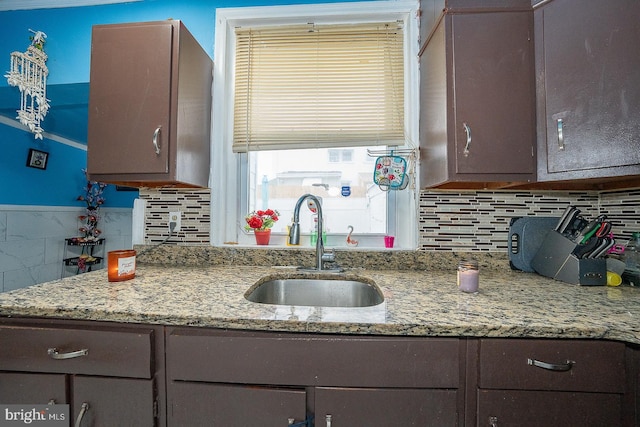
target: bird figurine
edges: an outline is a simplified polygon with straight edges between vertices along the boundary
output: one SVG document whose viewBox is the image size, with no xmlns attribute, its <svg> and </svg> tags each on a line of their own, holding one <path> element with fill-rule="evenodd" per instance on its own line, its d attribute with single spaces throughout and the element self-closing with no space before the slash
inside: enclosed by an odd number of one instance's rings
<svg viewBox="0 0 640 427">
<path fill-rule="evenodd" d="M 354 247 L 358 246 L 358 241 L 351 238 L 351 236 L 353 232 L 354 228 L 350 225 L 348 226 L 349 232 L 346 239 L 347 245 L 350 246 Z"/>
</svg>

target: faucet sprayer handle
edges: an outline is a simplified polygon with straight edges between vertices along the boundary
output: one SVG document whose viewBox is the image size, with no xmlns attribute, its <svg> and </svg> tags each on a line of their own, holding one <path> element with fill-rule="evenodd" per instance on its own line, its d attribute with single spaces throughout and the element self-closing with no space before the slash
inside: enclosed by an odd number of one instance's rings
<svg viewBox="0 0 640 427">
<path fill-rule="evenodd" d="M 335 262 L 336 256 L 335 252 L 331 249 L 325 249 L 324 253 L 322 255 L 322 261 L 327 262 Z"/>
<path fill-rule="evenodd" d="M 298 222 L 293 222 L 290 228 L 289 232 L 288 241 L 290 245 L 299 245 L 300 243 L 300 227 Z"/>
</svg>

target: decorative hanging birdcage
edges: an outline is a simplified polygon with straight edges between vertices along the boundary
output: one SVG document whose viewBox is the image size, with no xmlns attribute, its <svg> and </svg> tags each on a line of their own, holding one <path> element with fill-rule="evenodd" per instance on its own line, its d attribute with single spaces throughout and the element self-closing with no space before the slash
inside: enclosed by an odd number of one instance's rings
<svg viewBox="0 0 640 427">
<path fill-rule="evenodd" d="M 11 69 L 5 76 L 10 86 L 17 86 L 21 93 L 21 102 L 17 119 L 33 133 L 36 139 L 43 139 L 41 122 L 49 111 L 49 101 L 46 97 L 46 84 L 48 73 L 48 69 L 46 65 L 47 56 L 43 50 L 46 36 L 44 32 L 29 30 L 35 34 L 31 37 L 32 43 L 25 52 L 11 52 Z"/>
</svg>

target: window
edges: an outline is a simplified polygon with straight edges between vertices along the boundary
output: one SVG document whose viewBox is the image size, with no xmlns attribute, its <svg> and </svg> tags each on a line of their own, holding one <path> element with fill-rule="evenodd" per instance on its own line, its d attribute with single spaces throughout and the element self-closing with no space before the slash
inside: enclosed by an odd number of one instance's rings
<svg viewBox="0 0 640 427">
<path fill-rule="evenodd" d="M 342 161 L 346 163 L 353 162 L 353 150 L 351 149 L 346 149 L 341 151 L 342 159 Z"/>
<path fill-rule="evenodd" d="M 340 163 L 338 162 L 350 163 L 354 161 L 354 149 L 328 149 L 328 161 L 331 163 Z M 366 156 L 366 152 L 362 152 L 363 158 Z"/>
<path fill-rule="evenodd" d="M 329 162 L 332 163 L 337 163 L 341 161 L 341 150 L 334 149 L 330 149 L 328 150 Z"/>
<path fill-rule="evenodd" d="M 217 9 L 216 30 L 212 167 L 212 211 L 221 213 L 212 222 L 212 243 L 219 244 L 227 242 L 251 243 L 253 238 L 242 231 L 244 215 L 251 210 L 269 207 L 280 211 L 282 217 L 272 231 L 281 234 L 281 241 L 274 242 L 283 244 L 296 200 L 306 192 L 322 197 L 330 247 L 344 245 L 348 225 L 352 225 L 363 247 L 383 247 L 382 234 L 393 233 L 400 247 L 415 248 L 416 222 L 414 188 L 406 191 L 385 191 L 373 184 L 373 158 L 366 151 L 383 149 L 388 145 L 398 146 L 417 139 L 417 47 L 416 2 L 355 2 L 318 5 Z M 368 33 L 393 28 L 391 36 L 401 39 L 401 75 L 389 79 L 389 72 L 371 71 L 356 82 L 364 84 L 370 79 L 377 88 L 386 86 L 382 92 L 388 102 L 376 101 L 374 109 L 355 104 L 338 111 L 334 104 L 324 109 L 342 120 L 335 129 L 331 127 L 335 121 L 326 121 L 311 104 L 329 102 L 318 95 L 331 95 L 331 85 L 342 84 L 358 93 L 366 93 L 352 81 L 344 84 L 341 77 L 314 93 L 307 89 L 319 78 L 304 81 L 307 66 L 313 59 L 305 58 L 295 66 L 282 67 L 276 63 L 283 54 L 256 50 L 253 37 L 265 37 L 269 41 L 300 34 L 300 28 L 304 28 L 304 34 L 331 33 L 330 39 L 345 30 Z M 358 62 L 354 57 L 370 47 L 360 47 L 343 58 L 333 59 L 341 71 Z M 304 208 L 301 212 L 302 232 L 310 233 L 314 224 L 311 214 Z M 387 54 L 375 50 L 373 55 L 359 62 L 374 62 Z M 248 75 L 259 70 L 259 75 L 268 81 L 260 86 Z M 295 118 L 283 124 L 273 113 L 277 110 L 285 111 L 284 118 Z M 400 96 L 389 96 L 400 81 Z M 370 46 L 388 43 L 389 34 Z M 333 55 L 341 49 L 325 48 L 326 55 Z M 359 128 L 355 125 L 363 118 L 365 125 Z M 324 78 L 337 73 L 322 72 Z M 369 113 L 375 118 L 367 124 Z M 261 91 L 259 86 L 276 92 Z M 287 52 L 290 47 L 278 45 Z"/>
<path fill-rule="evenodd" d="M 293 209 L 298 198 L 303 194 L 310 193 L 322 198 L 325 229 L 329 236 L 336 234 L 347 235 L 349 226 L 354 226 L 354 233 L 378 234 L 383 236 L 387 231 L 387 193 L 372 183 L 373 167 L 369 162 L 345 162 L 341 155 L 337 164 L 328 161 L 329 151 L 348 156 L 354 149 L 312 149 L 265 151 L 251 152 L 249 156 L 250 170 L 255 178 L 249 187 L 249 210 L 271 208 L 279 211 L 283 220 L 277 222 L 271 231 L 285 233 L 293 214 Z M 300 211 L 301 233 L 310 234 L 314 229 L 314 218 L 310 211 L 305 208 Z M 361 159 L 365 159 L 367 147 L 360 147 Z M 348 196 L 343 195 L 343 191 L 348 191 Z"/>
</svg>

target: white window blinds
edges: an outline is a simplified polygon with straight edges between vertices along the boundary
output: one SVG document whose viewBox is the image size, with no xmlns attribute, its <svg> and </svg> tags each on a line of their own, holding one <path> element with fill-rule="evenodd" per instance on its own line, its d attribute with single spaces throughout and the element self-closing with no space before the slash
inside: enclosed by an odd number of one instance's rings
<svg viewBox="0 0 640 427">
<path fill-rule="evenodd" d="M 233 152 L 282 149 L 404 144 L 404 50 L 401 22 L 349 25 L 315 25 L 236 29 L 234 124 Z"/>
</svg>

